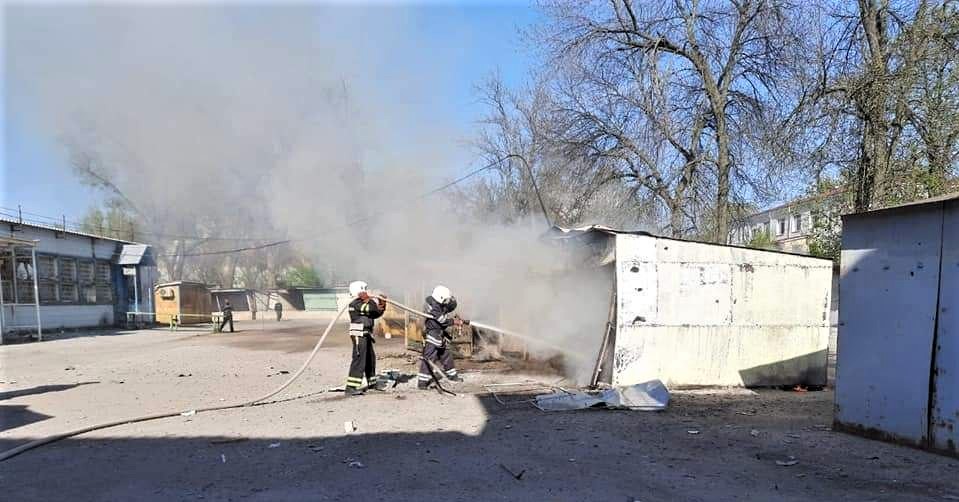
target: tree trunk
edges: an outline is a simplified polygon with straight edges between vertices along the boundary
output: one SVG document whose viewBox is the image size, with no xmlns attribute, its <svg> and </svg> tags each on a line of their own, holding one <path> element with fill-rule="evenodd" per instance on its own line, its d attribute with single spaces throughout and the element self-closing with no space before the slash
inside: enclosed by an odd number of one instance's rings
<svg viewBox="0 0 959 502">
<path fill-rule="evenodd" d="M 729 213 L 730 175 L 731 167 L 729 152 L 730 140 L 723 115 L 717 115 L 716 141 L 717 145 L 717 179 L 716 210 L 715 214 L 716 226 L 715 243 L 728 243 Z"/>
<path fill-rule="evenodd" d="M 670 220 L 671 236 L 675 238 L 681 238 L 683 233 L 682 228 L 683 216 L 681 199 L 677 198 L 671 201 L 668 205 L 670 213 Z"/>
</svg>

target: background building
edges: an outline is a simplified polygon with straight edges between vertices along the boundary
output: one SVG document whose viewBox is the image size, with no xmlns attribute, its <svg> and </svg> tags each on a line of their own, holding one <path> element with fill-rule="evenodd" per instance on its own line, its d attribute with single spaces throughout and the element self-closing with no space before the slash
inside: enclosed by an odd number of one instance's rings
<svg viewBox="0 0 959 502">
<path fill-rule="evenodd" d="M 125 321 L 127 311 L 153 312 L 153 287 L 157 274 L 150 246 L 49 226 L 25 223 L 0 217 L 0 335 L 12 332 L 33 332 L 77 328 L 113 326 Z"/>
<path fill-rule="evenodd" d="M 751 214 L 734 223 L 729 238 L 729 244 L 745 246 L 764 233 L 768 235 L 775 248 L 782 251 L 804 254 L 809 254 L 809 239 L 812 233 L 814 222 L 814 213 L 835 198 L 843 193 L 844 189 L 840 188 L 823 194 L 797 199 L 785 204 Z"/>
</svg>

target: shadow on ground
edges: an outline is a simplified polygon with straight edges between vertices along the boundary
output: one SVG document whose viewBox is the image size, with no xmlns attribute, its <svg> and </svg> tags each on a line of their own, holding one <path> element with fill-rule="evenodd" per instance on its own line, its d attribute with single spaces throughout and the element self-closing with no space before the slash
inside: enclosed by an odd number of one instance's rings
<svg viewBox="0 0 959 502">
<path fill-rule="evenodd" d="M 430 501 L 526 500 L 644 500 L 936 500 L 959 495 L 959 461 L 923 452 L 829 431 L 831 392 L 796 394 L 768 390 L 757 395 L 745 391 L 737 395 L 677 394 L 666 413 L 595 411 L 544 413 L 524 405 L 504 407 L 487 397 L 478 397 L 487 414 L 484 427 L 475 435 L 438 429 L 427 433 L 363 433 L 362 424 L 377 421 L 377 416 L 359 417 L 361 428 L 351 435 L 299 439 L 198 437 L 144 438 L 140 437 L 74 438 L 21 455 L 1 464 L 0 481 L 19 500 L 52 500 L 69 493 L 72 500 L 407 500 Z M 296 404 L 317 406 L 317 420 L 325 420 L 323 411 L 344 397 L 330 395 Z M 406 393 L 376 393 L 356 399 L 371 400 L 410 399 Z M 471 399 L 436 397 L 421 413 L 428 414 L 442 400 Z M 7 449 L 20 443 L 0 439 L 0 448 Z M 117 428 L 110 435 L 122 435 L 125 429 Z"/>
</svg>

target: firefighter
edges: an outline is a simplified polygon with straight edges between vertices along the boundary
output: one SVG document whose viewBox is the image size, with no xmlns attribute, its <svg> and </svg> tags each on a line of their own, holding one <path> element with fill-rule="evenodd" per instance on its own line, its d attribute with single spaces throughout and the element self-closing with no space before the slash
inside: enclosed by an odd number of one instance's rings
<svg viewBox="0 0 959 502">
<path fill-rule="evenodd" d="M 362 377 L 366 377 L 368 388 L 377 388 L 373 331 L 374 320 L 382 316 L 386 307 L 385 300 L 381 299 L 375 301 L 369 296 L 367 283 L 360 281 L 355 281 L 349 284 L 349 292 L 352 298 L 348 308 L 350 318 L 349 333 L 352 343 L 352 359 L 346 384 L 346 393 L 351 396 L 356 396 L 364 393 Z"/>
<path fill-rule="evenodd" d="M 283 308 L 281 303 L 280 302 L 276 302 L 274 306 L 275 313 L 277 322 L 281 321 Z"/>
<path fill-rule="evenodd" d="M 418 375 L 418 389 L 427 389 L 433 377 L 433 371 L 430 366 L 430 362 L 442 368 L 443 373 L 449 380 L 457 382 L 462 381 L 454 366 L 452 350 L 449 345 L 452 338 L 447 330 L 451 326 L 469 325 L 469 321 L 450 314 L 457 308 L 457 303 L 450 290 L 446 286 L 439 285 L 434 288 L 432 295 L 427 297 L 424 311 L 430 316 L 425 321 L 425 337 L 420 367 Z"/>
<path fill-rule="evenodd" d="M 233 318 L 233 310 L 230 301 L 226 300 L 224 305 L 222 309 L 222 321 L 219 328 L 219 332 L 223 332 L 223 329 L 228 322 L 229 324 L 231 333 L 235 332 L 234 331 Z"/>
</svg>

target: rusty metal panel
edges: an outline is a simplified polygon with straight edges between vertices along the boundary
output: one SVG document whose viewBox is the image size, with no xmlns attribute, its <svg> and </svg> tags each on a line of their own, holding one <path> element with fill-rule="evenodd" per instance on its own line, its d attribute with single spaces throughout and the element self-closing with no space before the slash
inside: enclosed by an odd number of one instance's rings
<svg viewBox="0 0 959 502">
<path fill-rule="evenodd" d="M 838 427 L 872 436 L 920 445 L 928 439 L 928 409 L 932 348 L 938 290 L 941 241 L 941 206 L 935 205 L 911 210 L 852 216 L 845 219 L 842 240 L 835 418 Z"/>
<path fill-rule="evenodd" d="M 938 332 L 936 338 L 936 357 L 934 363 L 934 376 L 932 393 L 931 442 L 935 448 L 948 451 L 954 454 L 959 453 L 959 203 L 952 202 L 945 207 L 943 218 L 943 253 L 941 265 Z"/>
</svg>

